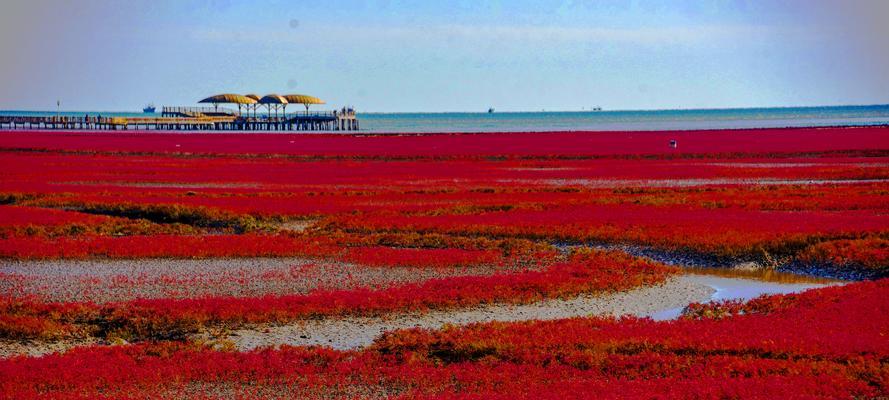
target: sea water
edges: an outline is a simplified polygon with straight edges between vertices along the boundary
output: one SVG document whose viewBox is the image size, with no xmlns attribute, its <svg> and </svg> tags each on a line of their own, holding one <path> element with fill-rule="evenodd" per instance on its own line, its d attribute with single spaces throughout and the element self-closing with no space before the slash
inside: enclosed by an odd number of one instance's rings
<svg viewBox="0 0 889 400">
<path fill-rule="evenodd" d="M 719 109 L 580 111 L 544 112 L 416 113 L 358 113 L 362 131 L 402 133 L 417 132 L 516 132 L 571 131 L 668 130 L 760 128 L 878 125 L 889 125 L 889 105 L 869 105 L 865 106 L 843 106 Z M 41 115 L 96 116 L 143 117 L 160 115 L 135 112 L 62 112 L 0 111 L 0 115 L 12 115 L 33 116 Z"/>
<path fill-rule="evenodd" d="M 889 105 L 866 106 L 721 109 L 658 110 L 644 111 L 526 112 L 463 113 L 398 113 L 384 114 L 368 113 L 359 115 L 362 130 L 385 132 L 424 132 L 571 131 L 662 130 L 758 128 L 877 125 L 889 124 Z"/>
</svg>

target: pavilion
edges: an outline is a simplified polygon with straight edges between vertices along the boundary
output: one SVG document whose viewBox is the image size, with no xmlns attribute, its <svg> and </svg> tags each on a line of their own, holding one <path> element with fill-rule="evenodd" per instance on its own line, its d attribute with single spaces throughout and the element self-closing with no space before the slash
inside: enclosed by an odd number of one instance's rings
<svg viewBox="0 0 889 400">
<path fill-rule="evenodd" d="M 212 104 L 217 111 L 219 104 L 234 104 L 238 106 L 238 111 L 240 115 L 242 107 L 247 111 L 253 110 L 254 118 L 256 115 L 256 109 L 261 105 L 266 105 L 268 112 L 270 117 L 274 109 L 275 115 L 277 119 L 279 109 L 286 118 L 286 106 L 289 104 L 303 104 L 308 114 L 310 105 L 317 104 L 326 104 L 325 101 L 313 96 L 301 94 L 289 94 L 285 95 L 271 94 L 260 97 L 255 94 L 242 95 L 229 93 L 225 93 L 208 97 L 198 102 Z"/>
</svg>

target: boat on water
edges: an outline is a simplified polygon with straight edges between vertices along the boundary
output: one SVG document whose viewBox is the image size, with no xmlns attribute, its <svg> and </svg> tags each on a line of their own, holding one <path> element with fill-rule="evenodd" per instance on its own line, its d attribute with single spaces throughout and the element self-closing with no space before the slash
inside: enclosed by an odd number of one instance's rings
<svg viewBox="0 0 889 400">
<path fill-rule="evenodd" d="M 492 107 L 490 108 L 489 108 L 487 112 L 490 113 L 492 113 L 496 110 Z"/>
<path fill-rule="evenodd" d="M 152 104 L 148 104 L 143 108 L 143 112 L 146 113 L 155 113 L 156 109 L 156 107 Z"/>
</svg>

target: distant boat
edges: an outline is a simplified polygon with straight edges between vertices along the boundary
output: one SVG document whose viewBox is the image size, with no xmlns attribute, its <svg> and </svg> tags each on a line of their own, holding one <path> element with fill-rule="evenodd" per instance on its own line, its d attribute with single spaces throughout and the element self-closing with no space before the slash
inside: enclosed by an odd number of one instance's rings
<svg viewBox="0 0 889 400">
<path fill-rule="evenodd" d="M 493 108 L 489 108 L 488 111 L 488 113 L 492 113 L 496 110 Z"/>
<path fill-rule="evenodd" d="M 592 111 L 602 111 L 602 108 L 597 106 L 598 107 L 594 107 L 593 106 Z"/>
<path fill-rule="evenodd" d="M 146 113 L 155 113 L 156 109 L 156 107 L 152 104 L 148 104 L 143 108 L 143 112 Z"/>
</svg>

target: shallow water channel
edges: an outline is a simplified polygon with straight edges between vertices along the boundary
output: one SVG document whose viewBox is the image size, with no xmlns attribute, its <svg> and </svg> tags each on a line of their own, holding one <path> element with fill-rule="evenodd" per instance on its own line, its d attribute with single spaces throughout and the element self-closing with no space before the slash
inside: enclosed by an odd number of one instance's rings
<svg viewBox="0 0 889 400">
<path fill-rule="evenodd" d="M 709 299 L 713 301 L 734 300 L 750 300 L 763 295 L 786 294 L 801 292 L 807 290 L 845 283 L 844 281 L 834 280 L 766 270 L 762 271 L 736 271 L 718 268 L 688 268 L 687 278 L 694 282 L 707 286 L 715 290 Z M 665 309 L 645 315 L 655 320 L 666 320 L 678 318 L 685 306 Z"/>
<path fill-rule="evenodd" d="M 368 346 L 382 333 L 400 329 L 414 328 L 439 329 L 445 326 L 499 321 L 549 320 L 575 317 L 632 315 L 660 320 L 676 319 L 689 303 L 736 299 L 747 300 L 766 294 L 787 294 L 837 284 L 843 282 L 769 271 L 757 272 L 702 268 L 690 270 L 658 286 L 638 288 L 625 292 L 580 297 L 572 299 L 551 299 L 525 305 L 487 305 L 468 309 L 433 311 L 421 314 L 392 315 L 384 318 L 368 317 L 336 318 L 306 321 L 282 326 L 270 326 L 234 331 L 228 338 L 241 350 L 280 345 L 317 345 L 343 349 L 353 349 Z"/>
</svg>

